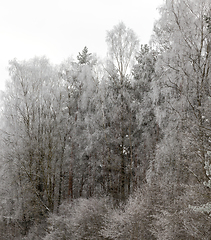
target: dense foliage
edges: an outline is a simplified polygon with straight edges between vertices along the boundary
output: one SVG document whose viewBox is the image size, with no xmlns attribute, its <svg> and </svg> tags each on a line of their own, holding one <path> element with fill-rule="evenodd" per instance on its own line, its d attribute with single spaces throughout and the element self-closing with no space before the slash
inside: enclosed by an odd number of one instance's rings
<svg viewBox="0 0 211 240">
<path fill-rule="evenodd" d="M 44 57 L 24 61 L 12 60 L 9 64 L 10 77 L 5 91 L 1 93 L 1 145 L 0 177 L 1 181 L 0 194 L 0 239 L 43 239 L 47 240 L 62 239 L 108 239 L 148 239 L 152 240 L 183 239 L 210 239 L 211 229 L 210 215 L 211 211 L 211 84 L 211 51 L 210 14 L 211 4 L 209 0 L 167 0 L 160 10 L 160 18 L 155 24 L 150 46 L 140 45 L 136 34 L 121 22 L 107 33 L 108 55 L 105 61 L 100 60 L 85 47 L 77 56 L 77 61 L 69 58 L 55 67 Z"/>
</svg>

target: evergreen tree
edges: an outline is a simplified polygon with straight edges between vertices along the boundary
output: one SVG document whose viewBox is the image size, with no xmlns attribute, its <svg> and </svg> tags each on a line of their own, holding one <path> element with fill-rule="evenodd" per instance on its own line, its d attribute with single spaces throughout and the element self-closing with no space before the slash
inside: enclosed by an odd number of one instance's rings
<svg viewBox="0 0 211 240">
<path fill-rule="evenodd" d="M 92 54 L 88 52 L 88 48 L 85 46 L 81 53 L 79 52 L 77 57 L 78 61 L 79 64 L 81 65 L 86 64 L 90 64 L 91 56 Z"/>
</svg>

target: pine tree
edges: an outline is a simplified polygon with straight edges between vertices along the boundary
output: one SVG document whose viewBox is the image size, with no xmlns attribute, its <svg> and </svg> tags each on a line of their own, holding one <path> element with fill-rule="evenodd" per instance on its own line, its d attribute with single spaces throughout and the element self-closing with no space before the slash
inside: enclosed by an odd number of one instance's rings
<svg viewBox="0 0 211 240">
<path fill-rule="evenodd" d="M 92 56 L 92 54 L 88 52 L 88 48 L 85 46 L 81 53 L 79 52 L 77 57 L 78 61 L 78 63 L 82 65 L 85 64 L 85 65 L 88 64 L 86 65 L 90 64 L 91 54 Z"/>
</svg>

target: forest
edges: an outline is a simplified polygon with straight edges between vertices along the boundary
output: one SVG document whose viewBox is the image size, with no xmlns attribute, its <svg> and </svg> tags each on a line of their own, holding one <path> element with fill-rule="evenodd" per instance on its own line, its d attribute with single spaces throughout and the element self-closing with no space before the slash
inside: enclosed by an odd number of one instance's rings
<svg viewBox="0 0 211 240">
<path fill-rule="evenodd" d="M 14 59 L 9 62 L 8 70 L 10 75 L 5 90 L 1 92 L 0 113 L 0 240 L 60 240 L 177 240 L 211 240 L 211 13 L 211 0 L 167 0 L 160 8 L 160 17 L 155 23 L 149 44 L 141 45 L 135 32 L 121 22 L 108 31 L 106 36 L 107 50 L 107 57 L 104 61 L 94 53 L 90 53 L 87 45 L 78 54 L 77 59 L 69 58 L 57 65 L 52 64 L 46 57 L 36 57 L 32 59 L 21 61 Z"/>
</svg>

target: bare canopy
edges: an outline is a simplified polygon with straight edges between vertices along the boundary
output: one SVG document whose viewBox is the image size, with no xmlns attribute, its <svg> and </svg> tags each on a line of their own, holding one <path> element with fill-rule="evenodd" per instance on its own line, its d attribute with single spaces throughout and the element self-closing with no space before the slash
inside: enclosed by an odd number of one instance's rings
<svg viewBox="0 0 211 240">
<path fill-rule="evenodd" d="M 107 41 L 109 55 L 117 69 L 117 70 L 120 75 L 120 77 L 121 81 L 122 81 L 134 56 L 136 53 L 139 45 L 139 41 L 138 38 L 132 29 L 128 28 L 126 28 L 125 24 L 121 21 L 119 24 L 115 26 L 112 30 L 107 32 L 106 43 Z"/>
</svg>

